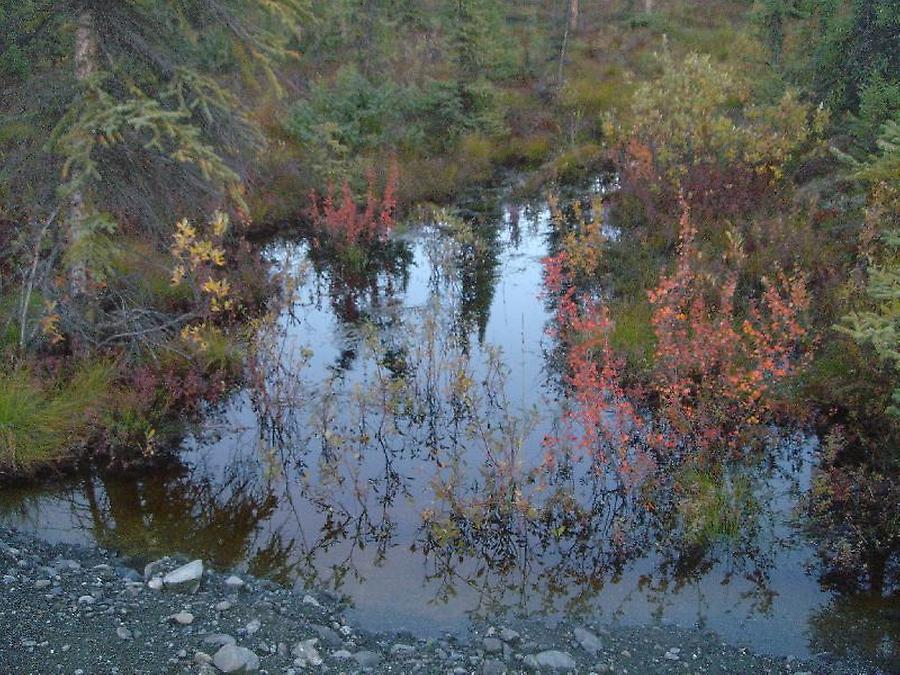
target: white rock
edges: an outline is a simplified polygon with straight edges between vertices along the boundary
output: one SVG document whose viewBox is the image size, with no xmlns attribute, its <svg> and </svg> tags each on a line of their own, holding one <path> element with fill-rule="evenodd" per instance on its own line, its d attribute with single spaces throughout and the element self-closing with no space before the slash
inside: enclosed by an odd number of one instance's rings
<svg viewBox="0 0 900 675">
<path fill-rule="evenodd" d="M 373 668 L 380 664 L 382 660 L 381 654 L 368 650 L 362 650 L 355 653 L 353 656 L 360 668 Z"/>
<path fill-rule="evenodd" d="M 410 645 L 401 643 L 397 643 L 391 647 L 390 652 L 393 655 L 414 653 L 416 648 Z"/>
<path fill-rule="evenodd" d="M 235 638 L 226 634 L 209 634 L 203 640 L 204 644 L 208 644 L 216 647 L 220 647 L 229 644 L 235 644 Z"/>
<path fill-rule="evenodd" d="M 323 660 L 315 646 L 318 641 L 317 637 L 298 642 L 292 649 L 291 653 L 295 658 L 294 665 L 298 667 L 317 666 L 322 664 Z"/>
<path fill-rule="evenodd" d="M 317 607 L 321 607 L 321 604 L 312 596 L 306 593 L 302 600 L 303 604 L 311 605 Z"/>
<path fill-rule="evenodd" d="M 245 625 L 245 630 L 248 635 L 252 635 L 259 631 L 261 627 L 261 623 L 259 619 L 253 619 Z"/>
<path fill-rule="evenodd" d="M 163 580 L 159 577 L 154 577 L 147 582 L 147 586 L 152 590 L 161 590 L 163 587 Z"/>
<path fill-rule="evenodd" d="M 212 663 L 213 659 L 212 656 L 202 651 L 197 650 L 193 656 L 193 660 L 196 665 L 202 665 Z"/>
<path fill-rule="evenodd" d="M 602 645 L 598 637 L 594 634 L 582 628 L 574 628 L 574 635 L 576 640 L 582 647 L 586 651 L 593 656 L 598 655 L 602 650 Z"/>
<path fill-rule="evenodd" d="M 226 586 L 232 589 L 239 589 L 243 587 L 246 583 L 239 577 L 234 575 L 230 575 L 224 582 Z"/>
<path fill-rule="evenodd" d="M 173 590 L 194 593 L 199 589 L 203 573 L 203 562 L 199 559 L 191 562 L 176 569 L 163 577 L 162 581 L 164 586 Z"/>
<path fill-rule="evenodd" d="M 520 638 L 520 634 L 516 631 L 505 627 L 500 630 L 499 636 L 502 641 L 509 643 L 517 642 Z"/>
<path fill-rule="evenodd" d="M 573 671 L 576 667 L 576 663 L 569 653 L 553 650 L 547 650 L 525 657 L 525 665 L 538 670 L 543 669 L 557 671 Z"/>
</svg>

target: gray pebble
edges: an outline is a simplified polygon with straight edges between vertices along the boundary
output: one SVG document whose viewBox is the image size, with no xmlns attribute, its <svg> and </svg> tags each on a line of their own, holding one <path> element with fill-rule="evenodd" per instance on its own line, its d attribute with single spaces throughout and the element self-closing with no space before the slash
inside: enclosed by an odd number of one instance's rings
<svg viewBox="0 0 900 675">
<path fill-rule="evenodd" d="M 503 652 L 503 644 L 500 639 L 493 637 L 486 637 L 482 642 L 483 649 L 488 654 L 498 654 Z"/>
<path fill-rule="evenodd" d="M 252 650 L 232 644 L 226 644 L 219 649 L 213 657 L 213 663 L 221 672 L 228 673 L 249 673 L 258 671 L 260 663 L 258 657 Z"/>
<path fill-rule="evenodd" d="M 353 658 L 361 668 L 373 668 L 377 666 L 381 663 L 382 659 L 381 655 L 375 652 L 368 650 L 362 650 L 357 652 L 353 656 Z"/>
</svg>

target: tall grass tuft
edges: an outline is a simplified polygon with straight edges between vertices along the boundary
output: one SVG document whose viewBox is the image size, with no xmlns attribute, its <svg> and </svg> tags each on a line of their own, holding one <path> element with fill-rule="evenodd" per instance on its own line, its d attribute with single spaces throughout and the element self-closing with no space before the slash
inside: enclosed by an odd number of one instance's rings
<svg viewBox="0 0 900 675">
<path fill-rule="evenodd" d="M 105 406 L 113 376 L 113 367 L 104 363 L 84 367 L 63 385 L 42 386 L 27 368 L 21 367 L 0 376 L 0 469 L 26 470 L 36 464 L 66 458 L 81 443 L 86 440 L 93 426 L 92 421 L 97 413 Z"/>
<path fill-rule="evenodd" d="M 706 471 L 688 469 L 683 472 L 679 480 L 683 495 L 678 504 L 678 512 L 681 519 L 686 540 L 693 545 L 705 547 L 723 540 L 736 540 L 740 535 L 743 527 L 752 520 L 755 508 L 752 490 L 748 479 L 744 476 L 716 476 Z"/>
</svg>

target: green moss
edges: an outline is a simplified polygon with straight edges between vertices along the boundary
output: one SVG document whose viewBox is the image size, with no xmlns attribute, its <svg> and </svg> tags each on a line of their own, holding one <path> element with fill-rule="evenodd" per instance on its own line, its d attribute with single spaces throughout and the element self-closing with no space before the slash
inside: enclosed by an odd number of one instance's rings
<svg viewBox="0 0 900 675">
<path fill-rule="evenodd" d="M 652 315 L 652 309 L 647 299 L 638 299 L 631 302 L 620 302 L 614 305 L 611 310 L 614 326 L 611 336 L 610 341 L 616 352 L 625 355 L 629 367 L 639 370 L 644 370 L 651 365 L 655 343 L 655 335 L 651 321 Z"/>
</svg>

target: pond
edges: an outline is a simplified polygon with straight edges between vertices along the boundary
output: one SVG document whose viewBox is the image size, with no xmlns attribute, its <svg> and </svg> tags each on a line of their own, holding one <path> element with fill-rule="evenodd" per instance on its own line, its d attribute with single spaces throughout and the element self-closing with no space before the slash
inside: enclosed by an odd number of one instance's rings
<svg viewBox="0 0 900 675">
<path fill-rule="evenodd" d="M 431 635 L 465 630 L 470 620 L 516 615 L 582 615 L 625 624 L 663 623 L 714 630 L 728 641 L 770 654 L 808 656 L 824 650 L 851 652 L 895 664 L 900 642 L 896 603 L 873 597 L 832 595 L 814 575 L 815 549 L 795 525 L 798 502 L 808 487 L 818 448 L 814 437 L 785 437 L 770 460 L 748 472 L 754 503 L 738 536 L 701 549 L 679 545 L 650 514 L 636 510 L 578 459 L 547 464 L 544 437 L 559 435 L 566 402 L 557 343 L 546 331 L 554 313 L 545 298 L 542 260 L 554 246 L 550 210 L 541 202 L 505 205 L 479 219 L 440 217 L 405 227 L 376 271 L 354 275 L 320 256 L 313 240 L 280 240 L 268 246 L 273 272 L 288 294 L 276 318 L 262 326 L 252 357 L 251 385 L 228 398 L 184 443 L 179 463 L 141 477 L 111 477 L 88 472 L 48 486 L 5 490 L 0 496 L 0 520 L 56 541 L 96 542 L 142 559 L 176 552 L 298 586 L 330 589 L 350 598 L 354 618 L 365 628 Z M 604 193 L 610 185 L 600 180 L 592 189 Z"/>
</svg>

